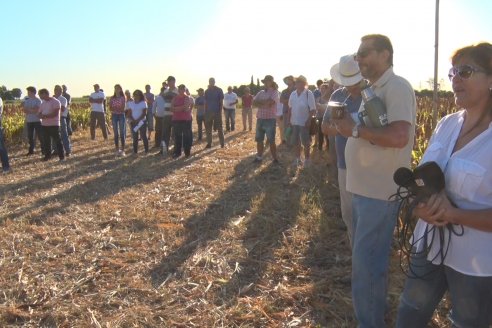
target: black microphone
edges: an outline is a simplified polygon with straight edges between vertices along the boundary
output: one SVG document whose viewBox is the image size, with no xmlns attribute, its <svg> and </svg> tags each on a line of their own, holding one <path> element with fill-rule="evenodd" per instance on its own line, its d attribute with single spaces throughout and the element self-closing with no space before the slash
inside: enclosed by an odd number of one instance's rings
<svg viewBox="0 0 492 328">
<path fill-rule="evenodd" d="M 445 179 L 444 174 L 439 166 L 436 162 L 427 162 L 414 169 L 414 171 L 404 167 L 398 168 L 393 175 L 394 182 L 399 186 L 407 189 L 410 195 L 416 197 L 420 200 L 424 200 L 434 194 L 438 193 L 445 188 Z"/>
</svg>

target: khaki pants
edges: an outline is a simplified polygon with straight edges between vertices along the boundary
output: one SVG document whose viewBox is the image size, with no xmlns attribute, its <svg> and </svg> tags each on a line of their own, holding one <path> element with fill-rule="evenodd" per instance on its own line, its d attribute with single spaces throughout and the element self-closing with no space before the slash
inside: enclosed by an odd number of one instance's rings
<svg viewBox="0 0 492 328">
<path fill-rule="evenodd" d="M 95 141 L 95 134 L 96 126 L 100 127 L 102 131 L 103 137 L 106 141 L 108 137 L 106 127 L 105 116 L 103 112 L 97 112 L 91 111 L 90 116 L 90 129 L 91 139 Z"/>
</svg>

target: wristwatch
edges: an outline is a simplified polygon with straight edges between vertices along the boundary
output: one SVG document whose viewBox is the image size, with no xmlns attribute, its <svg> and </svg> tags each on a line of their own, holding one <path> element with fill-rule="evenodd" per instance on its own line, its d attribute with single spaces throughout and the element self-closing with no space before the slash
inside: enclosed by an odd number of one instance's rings
<svg viewBox="0 0 492 328">
<path fill-rule="evenodd" d="M 352 130 L 352 137 L 355 138 L 359 138 L 359 124 L 355 124 Z"/>
</svg>

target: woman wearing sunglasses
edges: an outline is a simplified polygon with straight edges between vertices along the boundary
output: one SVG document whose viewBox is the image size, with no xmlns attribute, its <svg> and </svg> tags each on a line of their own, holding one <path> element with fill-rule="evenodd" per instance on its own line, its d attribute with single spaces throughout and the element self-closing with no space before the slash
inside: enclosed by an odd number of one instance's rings
<svg viewBox="0 0 492 328">
<path fill-rule="evenodd" d="M 452 309 L 449 317 L 454 327 L 489 327 L 492 323 L 492 44 L 482 43 L 457 50 L 451 58 L 453 66 L 449 72 L 456 104 L 460 110 L 443 118 L 437 126 L 421 162 L 435 161 L 445 173 L 446 188 L 442 193 L 431 196 L 427 202 L 418 204 L 413 213 L 419 218 L 412 240 L 414 248 L 410 266 L 410 276 L 406 281 L 398 312 L 397 327 L 426 327 L 445 292 L 449 292 Z"/>
</svg>

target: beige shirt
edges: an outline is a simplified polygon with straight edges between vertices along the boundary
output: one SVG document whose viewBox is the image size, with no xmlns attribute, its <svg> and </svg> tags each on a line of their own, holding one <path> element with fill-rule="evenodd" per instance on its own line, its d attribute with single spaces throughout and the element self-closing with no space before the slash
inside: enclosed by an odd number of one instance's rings
<svg viewBox="0 0 492 328">
<path fill-rule="evenodd" d="M 348 138 L 345 153 L 347 168 L 347 190 L 352 193 L 371 198 L 382 200 L 386 200 L 397 191 L 397 186 L 393 180 L 393 174 L 399 167 L 410 167 L 415 133 L 416 111 L 416 100 L 414 91 L 408 81 L 394 74 L 393 69 L 389 68 L 372 86 L 376 94 L 381 98 L 387 109 L 388 123 L 399 121 L 405 121 L 411 124 L 408 144 L 403 148 L 390 148 L 374 145 L 362 138 Z M 363 110 L 363 103 L 359 111 Z"/>
</svg>

